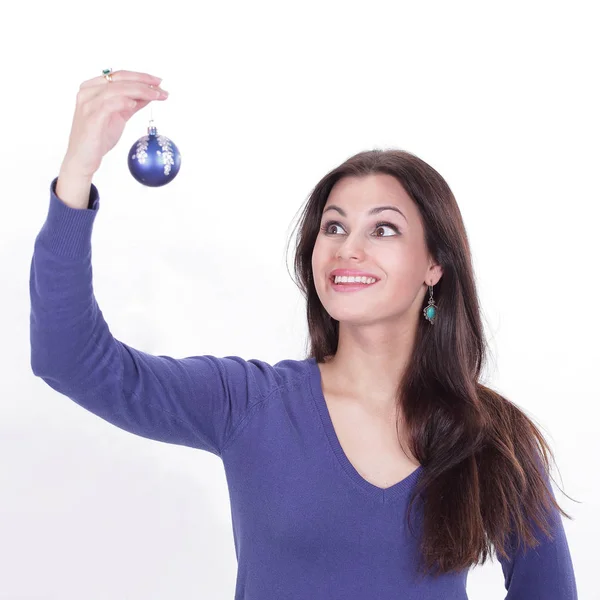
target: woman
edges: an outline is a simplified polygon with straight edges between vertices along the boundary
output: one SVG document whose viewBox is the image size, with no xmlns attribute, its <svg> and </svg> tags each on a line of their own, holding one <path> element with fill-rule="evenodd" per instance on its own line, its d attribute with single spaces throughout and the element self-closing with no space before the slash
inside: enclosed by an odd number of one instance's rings
<svg viewBox="0 0 600 600">
<path fill-rule="evenodd" d="M 282 360 L 273 366 L 260 360 L 206 355 L 178 359 L 147 354 L 113 338 L 92 292 L 90 234 L 101 203 L 92 179 L 104 155 L 117 143 L 130 116 L 150 102 L 161 98 L 158 79 L 143 73 L 121 71 L 83 83 L 78 95 L 69 146 L 58 177 L 51 183 L 49 216 L 36 239 L 31 269 L 31 361 L 33 372 L 54 389 L 114 425 L 140 436 L 209 451 L 222 458 L 229 487 L 238 571 L 235 599 L 295 598 L 302 599 L 465 599 L 468 569 L 486 560 L 494 549 L 502 567 L 510 600 L 571 600 L 577 597 L 573 566 L 560 514 L 549 480 L 549 446 L 531 420 L 510 401 L 479 382 L 485 346 L 469 246 L 460 212 L 451 190 L 437 171 L 411 153 L 396 150 L 359 153 L 325 176 L 314 189 L 303 211 L 295 257 L 298 284 L 306 298 L 310 349 L 305 360 Z"/>
</svg>

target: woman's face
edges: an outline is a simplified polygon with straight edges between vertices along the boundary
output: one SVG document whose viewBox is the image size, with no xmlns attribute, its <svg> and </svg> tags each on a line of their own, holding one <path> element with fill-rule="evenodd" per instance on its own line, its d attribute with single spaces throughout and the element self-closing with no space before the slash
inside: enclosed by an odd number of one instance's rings
<svg viewBox="0 0 600 600">
<path fill-rule="evenodd" d="M 420 214 L 417 207 L 397 179 L 390 175 L 378 173 L 364 177 L 347 177 L 338 181 L 332 189 L 322 213 L 319 232 L 312 253 L 312 268 L 317 293 L 324 307 L 334 320 L 363 325 L 406 318 L 413 322 L 418 318 L 429 282 L 437 283 L 442 273 L 429 258 Z M 362 270 L 378 278 L 377 283 L 355 292 L 337 292 L 330 279 L 331 271 L 337 268 Z M 398 210 L 387 209 L 375 214 L 369 214 L 370 210 L 382 206 L 392 206 Z M 333 208 L 338 206 L 344 214 Z"/>
</svg>

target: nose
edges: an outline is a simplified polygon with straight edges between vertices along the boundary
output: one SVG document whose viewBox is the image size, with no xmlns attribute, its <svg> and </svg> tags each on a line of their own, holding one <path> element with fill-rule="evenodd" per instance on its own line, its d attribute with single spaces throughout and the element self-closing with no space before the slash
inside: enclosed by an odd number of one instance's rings
<svg viewBox="0 0 600 600">
<path fill-rule="evenodd" d="M 365 254 L 363 247 L 350 235 L 345 242 L 339 247 L 336 253 L 336 257 L 342 260 L 347 260 L 351 258 L 356 258 L 357 260 L 361 260 L 364 258 Z"/>
</svg>

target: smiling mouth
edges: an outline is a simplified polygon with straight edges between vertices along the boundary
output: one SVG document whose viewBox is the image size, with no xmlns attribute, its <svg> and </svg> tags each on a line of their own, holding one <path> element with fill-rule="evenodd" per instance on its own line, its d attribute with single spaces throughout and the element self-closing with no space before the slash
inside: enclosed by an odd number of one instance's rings
<svg viewBox="0 0 600 600">
<path fill-rule="evenodd" d="M 335 276 L 330 276 L 329 280 L 333 285 L 340 286 L 344 285 L 349 286 L 362 286 L 367 287 L 373 285 L 379 281 L 379 279 L 375 279 L 375 281 L 371 283 L 353 282 L 343 282 L 335 283 Z"/>
</svg>

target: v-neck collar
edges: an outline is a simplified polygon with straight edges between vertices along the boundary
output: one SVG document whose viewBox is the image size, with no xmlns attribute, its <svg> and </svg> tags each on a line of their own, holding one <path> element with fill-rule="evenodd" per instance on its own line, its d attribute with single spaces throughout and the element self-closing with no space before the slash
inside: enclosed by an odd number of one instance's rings
<svg viewBox="0 0 600 600">
<path fill-rule="evenodd" d="M 422 464 L 406 477 L 390 487 L 381 488 L 364 479 L 349 460 L 345 453 L 337 436 L 324 395 L 321 373 L 315 358 L 308 358 L 309 377 L 310 390 L 330 445 L 338 460 L 340 465 L 363 491 L 382 503 L 386 503 L 397 498 L 405 497 L 415 484 L 422 470 Z"/>
</svg>

